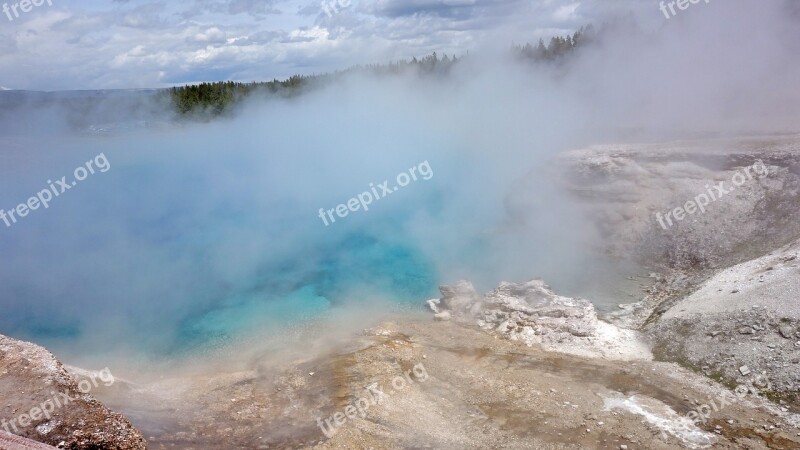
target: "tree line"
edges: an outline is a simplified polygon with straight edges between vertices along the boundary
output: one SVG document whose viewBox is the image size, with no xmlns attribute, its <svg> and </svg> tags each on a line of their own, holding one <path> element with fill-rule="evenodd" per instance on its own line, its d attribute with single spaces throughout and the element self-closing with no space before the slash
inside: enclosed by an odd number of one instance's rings
<svg viewBox="0 0 800 450">
<path fill-rule="evenodd" d="M 514 47 L 514 51 L 518 57 L 534 61 L 556 61 L 569 55 L 582 46 L 593 40 L 594 36 L 594 28 L 590 25 L 586 27 L 582 27 L 571 36 L 568 35 L 564 37 L 558 36 L 552 37 L 549 44 L 545 45 L 544 40 L 540 38 L 536 47 L 527 42 L 524 46 L 518 46 Z"/>
<path fill-rule="evenodd" d="M 250 96 L 257 93 L 287 97 L 294 96 L 312 87 L 319 87 L 345 74 L 356 72 L 380 75 L 396 75 L 414 70 L 422 76 L 445 76 L 453 67 L 464 59 L 445 54 L 441 58 L 434 51 L 432 55 L 384 64 L 360 65 L 345 70 L 323 75 L 295 75 L 283 80 L 274 79 L 266 82 L 253 82 L 247 83 L 227 81 L 197 84 L 171 88 L 165 92 L 176 111 L 181 116 L 203 117 L 207 118 L 221 115 L 231 111 L 233 106 Z M 593 39 L 593 28 L 589 26 L 579 30 L 572 35 L 552 37 L 547 46 L 541 38 L 536 46 L 529 44 L 514 46 L 511 51 L 518 58 L 538 63 L 555 62 L 563 59 Z"/>
</svg>

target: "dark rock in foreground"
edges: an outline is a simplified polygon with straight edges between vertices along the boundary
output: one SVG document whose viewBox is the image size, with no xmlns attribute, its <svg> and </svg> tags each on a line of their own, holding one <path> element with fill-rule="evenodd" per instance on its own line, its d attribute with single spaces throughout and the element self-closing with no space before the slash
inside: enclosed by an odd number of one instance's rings
<svg viewBox="0 0 800 450">
<path fill-rule="evenodd" d="M 51 450 L 55 448 L 49 445 L 44 444 L 4 432 L 5 431 L 0 430 L 0 448 L 7 450 Z"/>
<path fill-rule="evenodd" d="M 145 441 L 140 432 L 122 415 L 112 412 L 88 393 L 93 387 L 90 382 L 79 385 L 69 374 L 65 368 L 50 352 L 39 346 L 0 335 L 0 398 L 4 399 L 0 407 L 0 429 L 16 435 L 65 449 L 98 449 L 137 450 L 146 448 Z M 0 437 L 0 448 L 8 448 Z"/>
</svg>

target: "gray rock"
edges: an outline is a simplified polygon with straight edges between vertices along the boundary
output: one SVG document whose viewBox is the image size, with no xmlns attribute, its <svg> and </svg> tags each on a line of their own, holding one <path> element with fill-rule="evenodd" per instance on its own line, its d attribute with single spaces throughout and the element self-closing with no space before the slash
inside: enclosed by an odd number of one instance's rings
<svg viewBox="0 0 800 450">
<path fill-rule="evenodd" d="M 440 286 L 440 290 L 442 297 L 438 306 L 442 310 L 450 311 L 453 316 L 461 316 L 470 315 L 475 306 L 479 304 L 481 299 L 470 282 L 465 280 L 460 280 L 453 286 Z"/>
<path fill-rule="evenodd" d="M 435 305 L 439 311 L 435 316 L 438 320 L 447 320 L 451 317 L 459 322 L 476 323 L 483 328 L 529 344 L 548 342 L 564 342 L 572 339 L 592 336 L 596 334 L 597 316 L 593 306 L 588 300 L 558 296 L 542 280 L 534 280 L 526 283 L 517 284 L 504 282 L 484 297 L 478 296 L 470 282 L 460 281 L 454 286 L 441 286 L 442 299 L 437 302 L 429 301 L 432 310 Z"/>
<path fill-rule="evenodd" d="M 88 393 L 81 391 L 76 376 L 72 374 L 47 350 L 37 345 L 0 335 L 0 381 L 0 396 L 3 400 L 0 410 L 0 417 L 11 418 L 24 411 L 30 411 L 33 405 L 41 404 L 53 398 L 53 392 L 69 396 L 71 400 L 57 406 L 53 414 L 57 421 L 52 421 L 40 416 L 19 427 L 19 434 L 32 437 L 44 443 L 61 448 L 96 448 L 126 450 L 146 450 L 146 442 L 140 432 L 123 416 L 110 410 Z M 0 439 L 0 449 L 13 448 Z"/>
</svg>

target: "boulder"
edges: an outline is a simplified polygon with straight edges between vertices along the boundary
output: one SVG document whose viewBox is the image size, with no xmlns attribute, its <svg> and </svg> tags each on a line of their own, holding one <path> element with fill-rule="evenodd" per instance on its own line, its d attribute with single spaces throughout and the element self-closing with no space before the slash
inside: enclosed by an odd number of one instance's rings
<svg viewBox="0 0 800 450">
<path fill-rule="evenodd" d="M 459 280 L 454 286 L 440 286 L 441 297 L 439 307 L 443 310 L 449 311 L 451 315 L 457 318 L 467 318 L 473 315 L 475 310 L 480 307 L 481 297 L 476 291 L 471 282 L 463 280 Z"/>
<path fill-rule="evenodd" d="M 445 315 L 459 322 L 476 323 L 483 329 L 490 330 L 527 343 L 540 343 L 544 340 L 551 339 L 562 341 L 570 336 L 581 337 L 593 336 L 597 326 L 597 317 L 592 304 L 587 300 L 564 297 L 557 295 L 541 280 L 533 280 L 526 283 L 518 284 L 504 282 L 484 297 L 478 295 L 471 283 L 467 281 L 459 281 L 455 286 L 440 286 L 442 297 L 438 302 L 428 301 L 429 306 L 435 311 L 437 320 L 448 320 L 441 317 Z"/>
<path fill-rule="evenodd" d="M 144 438 L 125 417 L 111 411 L 89 394 L 93 385 L 82 383 L 83 390 L 62 364 L 50 352 L 39 346 L 0 335 L 0 399 L 0 428 L 12 434 L 61 448 L 72 449 L 143 450 L 147 448 Z M 5 448 L 0 439 L 0 448 Z"/>
</svg>

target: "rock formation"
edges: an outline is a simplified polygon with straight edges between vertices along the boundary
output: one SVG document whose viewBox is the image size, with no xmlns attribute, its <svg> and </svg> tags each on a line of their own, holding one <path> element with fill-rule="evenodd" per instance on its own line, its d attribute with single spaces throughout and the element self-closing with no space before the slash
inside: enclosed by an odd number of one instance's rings
<svg viewBox="0 0 800 450">
<path fill-rule="evenodd" d="M 0 335 L 0 398 L 4 399 L 0 407 L 0 428 L 15 435 L 65 449 L 141 450 L 146 448 L 145 441 L 140 432 L 122 415 L 112 412 L 88 393 L 84 383 L 83 390 L 62 365 L 50 352 L 39 346 Z M 0 449 L 5 445 L 0 439 Z"/>
<path fill-rule="evenodd" d="M 437 320 L 452 320 L 464 324 L 473 324 L 488 332 L 530 345 L 540 345 L 545 349 L 574 354 L 626 359 L 648 359 L 650 355 L 646 345 L 638 339 L 637 333 L 631 330 L 624 330 L 605 322 L 599 321 L 593 305 L 588 300 L 559 296 L 541 280 L 534 280 L 521 284 L 503 282 L 496 289 L 484 296 L 478 294 L 470 282 L 461 280 L 455 286 L 440 286 L 441 298 L 429 300 L 428 304 L 433 311 Z"/>
</svg>

